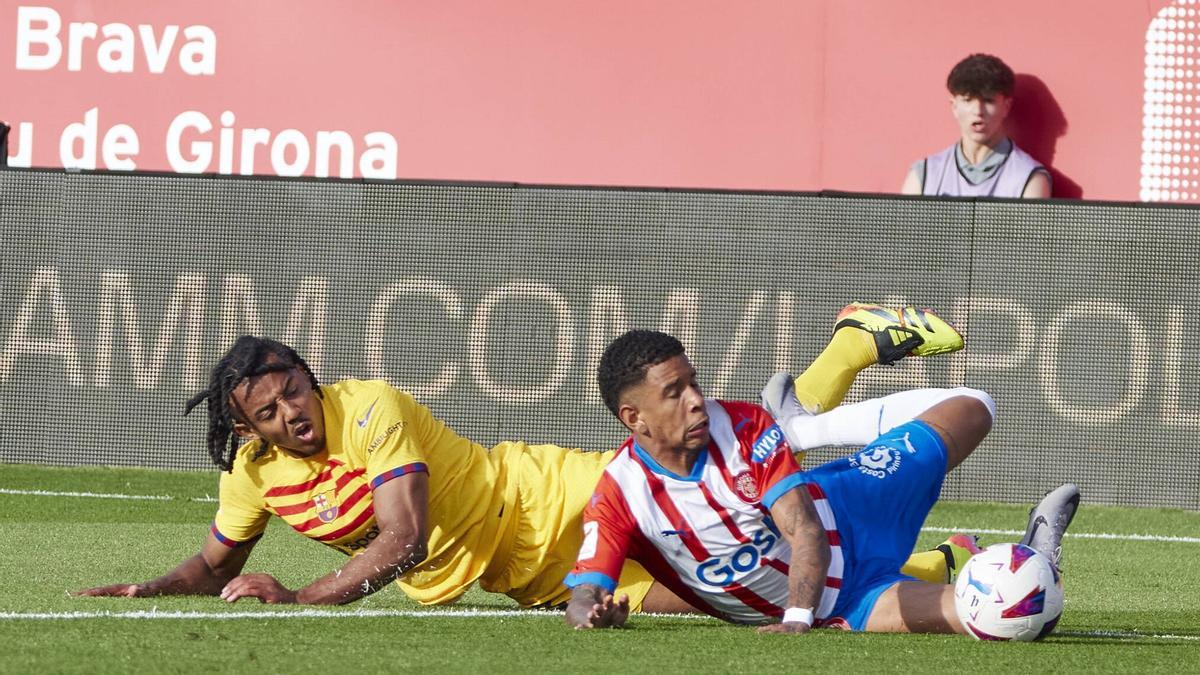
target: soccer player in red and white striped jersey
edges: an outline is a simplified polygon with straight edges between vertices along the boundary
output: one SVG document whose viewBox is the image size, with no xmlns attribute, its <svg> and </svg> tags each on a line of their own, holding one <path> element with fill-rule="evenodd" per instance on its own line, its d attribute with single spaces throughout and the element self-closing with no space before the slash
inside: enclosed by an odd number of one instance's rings
<svg viewBox="0 0 1200 675">
<path fill-rule="evenodd" d="M 963 632 L 954 610 L 953 587 L 916 580 L 899 572 L 947 473 L 969 454 L 990 430 L 994 405 L 984 392 L 962 389 L 884 434 L 857 454 L 805 472 L 799 467 L 780 428 L 764 409 L 752 404 L 705 400 L 683 346 L 671 336 L 650 331 L 631 331 L 610 345 L 601 361 L 599 379 L 604 402 L 632 433 L 605 471 L 584 514 L 584 539 L 575 568 L 564 583 L 573 590 L 566 621 L 579 629 L 623 624 L 629 613 L 625 600 L 613 597 L 625 559 L 637 560 L 661 583 L 696 608 L 727 621 L 750 624 L 773 623 L 764 630 L 802 632 L 821 625 L 873 631 Z"/>
</svg>

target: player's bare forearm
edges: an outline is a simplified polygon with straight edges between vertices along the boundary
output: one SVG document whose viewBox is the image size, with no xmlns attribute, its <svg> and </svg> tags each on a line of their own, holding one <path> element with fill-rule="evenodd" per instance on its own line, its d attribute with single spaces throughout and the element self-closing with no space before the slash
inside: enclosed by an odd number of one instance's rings
<svg viewBox="0 0 1200 675">
<path fill-rule="evenodd" d="M 789 567 L 789 607 L 815 608 L 819 603 L 830 558 L 828 543 L 818 539 L 807 537 L 802 533 L 792 545 L 792 557 Z M 823 531 L 816 535 L 823 538 Z"/>
<path fill-rule="evenodd" d="M 220 570 L 211 568 L 201 553 L 182 562 L 174 569 L 162 576 L 142 584 L 146 595 L 217 595 L 227 582 L 237 574 L 237 570 L 226 570 L 224 574 Z"/>
<path fill-rule="evenodd" d="M 118 584 L 87 589 L 76 593 L 81 596 L 102 596 L 143 597 L 163 595 L 218 595 L 229 581 L 236 577 L 243 567 L 254 545 L 253 540 L 233 550 L 219 542 L 210 534 L 200 553 L 185 560 L 164 575 L 141 584 Z"/>
<path fill-rule="evenodd" d="M 827 537 L 811 499 L 800 489 L 794 489 L 781 497 L 772 508 L 772 515 L 792 550 L 789 566 L 789 607 L 814 608 L 819 604 L 830 560 L 830 550 Z"/>
<path fill-rule="evenodd" d="M 253 597 L 268 603 L 339 604 L 351 602 L 378 590 L 423 562 L 427 556 L 426 514 L 428 501 L 428 476 L 422 471 L 400 476 L 384 483 L 372 492 L 376 523 L 380 533 L 361 554 L 352 558 L 339 569 L 296 591 L 289 590 L 269 574 L 252 574 L 236 577 L 221 590 L 221 597 L 230 603 L 242 598 Z"/>
<path fill-rule="evenodd" d="M 428 555 L 424 537 L 407 536 L 403 534 L 384 530 L 367 548 L 363 553 L 350 559 L 343 567 L 315 581 L 311 584 L 297 591 L 295 601 L 302 604 L 341 604 L 351 602 L 383 588 L 424 561 Z"/>
<path fill-rule="evenodd" d="M 155 579 L 138 584 L 117 584 L 86 589 L 75 593 L 80 596 L 146 597 L 164 595 L 217 595 L 229 579 L 216 576 L 199 555 L 188 559 L 166 574 Z"/>
<path fill-rule="evenodd" d="M 422 472 L 402 476 L 383 484 L 372 493 L 380 535 L 374 539 L 363 553 L 351 559 L 340 569 L 314 582 L 296 593 L 295 601 L 304 604 L 340 604 L 350 602 L 381 589 L 425 560 L 428 554 L 426 515 L 428 500 L 428 475 Z"/>
</svg>

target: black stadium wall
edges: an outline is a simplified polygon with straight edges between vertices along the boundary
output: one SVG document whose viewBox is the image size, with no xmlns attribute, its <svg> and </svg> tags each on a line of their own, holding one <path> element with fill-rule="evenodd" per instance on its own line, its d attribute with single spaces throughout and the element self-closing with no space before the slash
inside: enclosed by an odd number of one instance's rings
<svg viewBox="0 0 1200 675">
<path fill-rule="evenodd" d="M 412 392 L 461 433 L 485 445 L 511 438 L 606 450 L 625 437 L 598 399 L 593 372 L 604 344 L 631 326 L 668 330 L 686 343 L 709 396 L 753 400 L 772 371 L 801 369 L 823 348 L 839 307 L 852 300 L 934 307 L 968 334 L 966 352 L 867 370 L 851 392 L 850 401 L 912 387 L 964 385 L 986 389 L 999 403 L 993 435 L 944 485 L 945 498 L 1026 502 L 1063 480 L 1079 482 L 1089 502 L 1200 509 L 1198 345 L 1200 209 L 1165 205 L 922 199 L 838 194 L 768 193 L 392 182 L 299 180 L 6 170 L 0 179 L 0 462 L 130 465 L 187 469 L 208 468 L 203 409 L 185 418 L 182 405 L 205 381 L 208 368 L 239 333 L 268 334 L 297 346 L 321 379 L 382 378 Z M 810 455 L 817 461 L 845 452 L 828 448 Z"/>
</svg>

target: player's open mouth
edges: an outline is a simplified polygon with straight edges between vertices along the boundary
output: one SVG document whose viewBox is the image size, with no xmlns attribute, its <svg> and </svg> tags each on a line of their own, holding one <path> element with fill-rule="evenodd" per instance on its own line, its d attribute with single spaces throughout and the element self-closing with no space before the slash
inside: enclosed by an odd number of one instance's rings
<svg viewBox="0 0 1200 675">
<path fill-rule="evenodd" d="M 709 421 L 706 417 L 706 419 L 689 427 L 686 434 L 689 437 L 694 438 L 701 437 L 708 433 Z"/>
<path fill-rule="evenodd" d="M 302 423 L 293 428 L 293 435 L 299 440 L 306 442 L 312 442 L 315 432 L 314 426 L 309 423 Z"/>
</svg>

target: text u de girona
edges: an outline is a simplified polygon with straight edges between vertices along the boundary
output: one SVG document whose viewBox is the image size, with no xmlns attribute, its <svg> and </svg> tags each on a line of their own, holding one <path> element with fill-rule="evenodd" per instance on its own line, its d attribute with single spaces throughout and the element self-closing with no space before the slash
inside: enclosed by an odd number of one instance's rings
<svg viewBox="0 0 1200 675">
<path fill-rule="evenodd" d="M 277 131 L 262 127 L 236 128 L 236 113 L 227 109 L 214 116 L 199 110 L 184 110 L 170 121 L 163 144 L 170 169 L 179 173 L 264 174 L 262 163 L 265 158 L 271 173 L 282 176 L 355 177 L 393 179 L 397 177 L 397 140 L 387 131 L 369 131 L 357 139 L 345 130 L 319 130 L 311 134 L 291 127 Z M 119 22 L 100 24 L 88 21 L 65 21 L 53 7 L 22 6 L 17 9 L 16 34 L 16 70 L 51 71 L 62 68 L 78 73 L 93 65 L 102 73 L 118 75 L 144 71 L 157 75 L 166 73 L 173 64 L 184 75 L 201 77 L 217 75 L 217 34 L 211 27 L 167 25 L 160 29 L 145 23 L 135 27 Z M 68 124 L 59 136 L 59 161 L 65 168 L 135 170 L 143 142 L 135 128 L 128 123 L 103 119 L 98 106 L 83 112 L 82 120 Z M 36 139 L 32 122 L 18 123 L 14 143 L 18 151 L 10 164 L 28 167 Z"/>
</svg>

